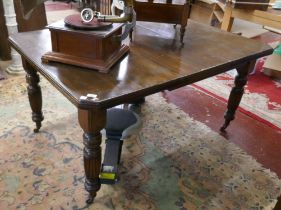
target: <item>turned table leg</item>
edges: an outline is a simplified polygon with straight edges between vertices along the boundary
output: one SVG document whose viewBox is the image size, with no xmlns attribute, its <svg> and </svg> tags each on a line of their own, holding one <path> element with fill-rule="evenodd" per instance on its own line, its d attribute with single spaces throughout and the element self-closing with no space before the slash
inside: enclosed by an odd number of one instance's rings
<svg viewBox="0 0 281 210">
<path fill-rule="evenodd" d="M 219 129 L 223 132 L 228 126 L 233 119 L 234 121 L 235 115 L 235 113 L 239 105 L 243 95 L 244 91 L 244 86 L 246 85 L 247 81 L 248 73 L 251 72 L 251 71 L 254 66 L 254 62 L 248 62 L 250 63 L 246 63 L 237 68 L 238 75 L 235 78 L 235 85 L 232 89 L 229 98 L 228 103 L 227 110 L 224 116 L 225 120 L 225 122 L 223 126 Z"/>
<path fill-rule="evenodd" d="M 32 120 L 36 123 L 36 127 L 34 130 L 35 133 L 39 132 L 39 130 L 41 126 L 41 122 L 42 122 L 44 118 L 42 112 L 42 97 L 41 88 L 39 84 L 40 80 L 39 76 L 36 70 L 28 63 L 24 61 L 23 64 L 24 64 L 24 68 L 26 72 L 26 80 L 28 84 L 27 90 L 28 92 L 29 102 L 31 107 L 32 113 Z"/>
<path fill-rule="evenodd" d="M 97 192 L 100 188 L 100 182 L 99 177 L 101 166 L 101 141 L 102 139 L 100 131 L 105 127 L 106 121 L 106 110 L 98 110 L 100 109 L 88 110 L 78 109 L 78 115 L 79 123 L 82 128 L 84 132 L 83 137 L 84 148 L 83 152 L 84 156 L 85 183 L 85 188 L 89 193 L 87 201 L 88 204 L 92 203 L 95 197 Z"/>
</svg>

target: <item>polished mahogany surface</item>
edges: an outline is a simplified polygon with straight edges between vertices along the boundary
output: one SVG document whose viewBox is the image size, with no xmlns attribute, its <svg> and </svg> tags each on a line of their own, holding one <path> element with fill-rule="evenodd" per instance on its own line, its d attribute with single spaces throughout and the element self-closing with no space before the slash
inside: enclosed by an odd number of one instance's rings
<svg viewBox="0 0 281 210">
<path fill-rule="evenodd" d="M 58 21 L 48 26 L 51 34 L 52 51 L 48 52 L 42 56 L 42 62 L 58 62 L 96 70 L 103 73 L 108 73 L 116 62 L 129 51 L 129 47 L 123 44 L 119 37 L 121 36 L 123 23 L 99 23 L 101 24 L 88 23 L 89 27 L 87 30 L 79 29 L 74 29 L 67 24 L 66 23 L 67 18 L 74 16 L 67 16 L 64 21 Z M 76 21 L 81 22 L 81 18 L 76 16 Z"/>
<path fill-rule="evenodd" d="M 134 103 L 150 94 L 167 89 L 174 89 L 207 78 L 235 67 L 237 68 L 237 75 L 235 79 L 235 84 L 230 93 L 226 112 L 224 116 L 225 121 L 221 129 L 223 133 L 235 116 L 235 112 L 241 100 L 247 80 L 247 75 L 253 68 L 255 59 L 273 52 L 271 48 L 256 41 L 247 39 L 214 29 L 210 27 L 189 21 L 184 45 L 180 44 L 176 31 L 172 28 L 161 28 L 160 24 L 140 25 L 136 28 L 134 40 L 130 45 L 131 51 L 112 67 L 111 71 L 107 74 L 99 73 L 89 69 L 51 62 L 45 65 L 41 61 L 42 55 L 51 50 L 51 43 L 49 31 L 45 30 L 14 35 L 9 39 L 12 45 L 23 57 L 26 74 L 28 96 L 32 113 L 32 119 L 36 124 L 35 132 L 39 132 L 44 117 L 42 111 L 42 96 L 38 71 L 78 108 L 78 120 L 83 132 L 83 141 L 84 147 L 83 152 L 85 175 L 85 189 L 88 193 L 87 204 L 92 204 L 102 184 L 99 177 L 101 167 L 102 153 L 101 145 L 102 139 L 100 131 L 106 126 L 106 118 L 107 108 L 120 104 L 128 102 Z M 88 94 L 96 94 L 97 98 L 94 100 L 95 96 L 84 97 Z M 82 43 L 74 42 L 75 46 Z"/>
<path fill-rule="evenodd" d="M 176 32 L 171 28 L 170 33 L 159 30 L 152 24 L 147 27 L 140 24 L 136 27 L 134 34 L 134 39 L 130 46 L 130 53 L 121 59 L 108 74 L 104 74 L 88 69 L 53 62 L 46 64 L 42 63 L 41 59 L 42 55 L 51 50 L 51 43 L 49 31 L 45 30 L 16 34 L 10 37 L 10 42 L 33 67 L 42 74 L 73 103 L 78 107 L 80 96 L 90 94 L 97 94 L 98 100 L 89 104 L 93 106 L 109 107 L 135 99 L 166 89 L 172 89 L 189 84 L 231 69 L 239 65 L 244 62 L 249 62 L 258 58 L 272 53 L 272 48 L 257 41 L 248 39 L 212 28 L 189 20 L 184 39 L 184 45 L 181 45 L 178 39 L 170 35 Z"/>
</svg>

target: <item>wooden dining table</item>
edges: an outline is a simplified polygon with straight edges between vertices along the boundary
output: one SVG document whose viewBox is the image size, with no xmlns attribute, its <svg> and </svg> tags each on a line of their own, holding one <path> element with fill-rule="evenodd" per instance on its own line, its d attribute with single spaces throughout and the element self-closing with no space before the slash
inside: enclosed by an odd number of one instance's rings
<svg viewBox="0 0 281 210">
<path fill-rule="evenodd" d="M 39 131 L 43 120 L 42 105 L 42 98 L 39 75 L 44 77 L 77 108 L 79 124 L 83 130 L 84 156 L 85 188 L 89 194 L 87 202 L 91 204 L 101 186 L 99 178 L 101 167 L 101 130 L 106 126 L 106 109 L 125 103 L 132 103 L 152 94 L 166 90 L 172 90 L 213 76 L 227 71 L 236 68 L 238 73 L 228 101 L 227 110 L 224 117 L 225 121 L 221 128 L 223 132 L 234 117 L 236 109 L 239 105 L 247 79 L 248 73 L 252 70 L 255 60 L 272 53 L 272 48 L 265 44 L 213 28 L 190 20 L 187 25 L 183 44 L 180 43 L 179 36 L 171 25 L 165 26 L 157 24 L 146 24 L 138 23 L 133 34 L 134 38 L 132 43 L 127 42 L 130 47 L 130 52 L 121 58 L 111 69 L 109 73 L 101 73 L 90 69 L 53 62 L 45 63 L 41 61 L 42 55 L 51 50 L 51 39 L 49 30 L 43 30 L 13 34 L 9 39 L 12 46 L 22 55 L 26 74 L 29 101 L 32 111 L 32 119 L 36 124 L 35 132 Z M 188 100 L 187 97 L 181 100 Z M 93 98 L 90 94 L 95 94 Z"/>
</svg>

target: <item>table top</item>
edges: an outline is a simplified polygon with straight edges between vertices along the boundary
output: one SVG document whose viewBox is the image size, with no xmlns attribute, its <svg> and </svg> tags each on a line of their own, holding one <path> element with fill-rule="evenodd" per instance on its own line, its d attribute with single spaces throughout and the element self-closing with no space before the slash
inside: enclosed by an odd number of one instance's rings
<svg viewBox="0 0 281 210">
<path fill-rule="evenodd" d="M 272 53 L 272 49 L 268 46 L 257 41 L 248 39 L 201 24 L 197 23 L 193 21 L 189 21 L 186 30 L 184 41 L 184 45 L 180 44 L 179 40 L 174 38 L 175 32 L 172 25 L 146 24 L 142 24 L 138 23 L 133 37 L 133 41 L 130 45 L 130 53 L 122 58 L 118 63 L 113 66 L 111 71 L 107 74 L 100 73 L 89 69 L 63 64 L 53 62 L 47 63 L 42 63 L 41 59 L 42 55 L 51 50 L 51 42 L 49 30 L 45 30 L 21 33 L 12 35 L 9 39 L 13 47 L 38 71 L 76 106 L 81 106 L 80 97 L 89 94 L 96 94 L 99 99 L 87 105 L 88 106 L 107 108 L 152 94 L 167 89 L 174 89 L 207 78 L 234 68 L 244 62 L 250 61 Z"/>
</svg>

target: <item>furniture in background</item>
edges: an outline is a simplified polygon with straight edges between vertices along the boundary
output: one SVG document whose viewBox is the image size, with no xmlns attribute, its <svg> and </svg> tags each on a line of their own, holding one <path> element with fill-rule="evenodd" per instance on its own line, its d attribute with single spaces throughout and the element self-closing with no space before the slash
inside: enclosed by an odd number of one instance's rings
<svg viewBox="0 0 281 210">
<path fill-rule="evenodd" d="M 267 26 L 278 29 L 281 29 L 281 11 L 279 10 L 275 10 L 271 7 L 264 11 L 260 10 L 250 10 L 234 8 L 229 4 L 226 4 L 220 1 L 218 1 L 214 6 L 211 21 L 211 25 L 216 25 L 218 24 L 221 29 L 227 31 L 231 31 L 232 25 L 235 17 L 236 18 L 244 20 L 265 26 Z"/>
<path fill-rule="evenodd" d="M 84 132 L 83 138 L 84 150 L 85 188 L 89 193 L 88 203 L 92 203 L 101 185 L 99 177 L 101 168 L 101 130 L 105 127 L 107 109 L 122 104 L 136 101 L 159 91 L 176 89 L 230 70 L 236 68 L 238 73 L 235 79 L 235 84 L 230 94 L 224 124 L 220 130 L 224 131 L 234 116 L 243 94 L 249 71 L 253 68 L 253 62 L 257 59 L 272 53 L 273 49 L 266 45 L 257 41 L 234 35 L 230 33 L 225 33 L 212 27 L 197 23 L 190 20 L 186 28 L 185 45 L 175 42 L 174 37 L 168 38 L 169 34 L 173 33 L 173 29 L 159 32 L 152 31 L 138 23 L 135 32 L 134 41 L 130 45 L 130 53 L 122 58 L 112 67 L 110 72 L 106 74 L 80 67 L 51 62 L 43 65 L 41 59 L 43 55 L 51 49 L 51 40 L 49 31 L 45 30 L 15 34 L 10 37 L 10 43 L 23 57 L 25 70 L 27 74 L 28 93 L 32 114 L 32 119 L 36 124 L 35 132 L 39 131 L 43 120 L 42 107 L 42 96 L 39 84 L 39 73 L 43 76 L 77 108 L 78 114 L 78 120 Z M 213 52 L 224 52 L 223 56 Z M 241 50 L 242 46 L 248 50 Z M 157 23 L 153 27 L 157 28 Z"/>
<path fill-rule="evenodd" d="M 14 0 L 14 5 L 16 14 L 16 18 L 18 25 L 18 31 L 21 32 L 34 30 L 43 29 L 47 24 L 46 14 L 44 4 L 40 5 L 36 8 L 28 19 L 24 19 L 20 5 L 20 0 Z M 0 59 L 5 60 L 10 60 L 11 58 L 10 49 L 7 38 L 8 38 L 8 31 L 6 25 L 4 14 L 3 2 L 1 1 L 7 1 L 5 0 L 1 0 L 0 3 L 0 32 L 1 30 L 0 37 Z"/>
<path fill-rule="evenodd" d="M 178 24 L 181 26 L 180 29 L 180 40 L 182 43 L 183 39 L 186 25 L 187 25 L 187 20 L 190 16 L 191 7 L 191 3 L 190 0 L 159 0 L 155 1 L 151 0 L 145 1 L 138 0 L 134 0 L 134 8 L 137 15 L 137 20 L 140 21 L 157 22 L 161 23 Z"/>
<path fill-rule="evenodd" d="M 77 14 L 66 17 L 63 21 L 59 21 L 49 25 L 48 28 L 50 30 L 52 41 L 52 50 L 42 56 L 42 61 L 47 62 L 55 61 L 67 64 L 70 64 L 97 70 L 100 72 L 107 73 L 114 64 L 129 51 L 129 45 L 122 43 L 121 39 L 115 37 L 121 37 L 122 31 L 123 23 L 118 23 L 102 22 L 98 24 L 86 25 L 82 24 L 80 14 Z M 78 45 L 73 43 L 80 43 Z"/>
<path fill-rule="evenodd" d="M 281 29 L 281 11 L 273 9 L 270 6 L 267 11 L 255 10 L 248 10 L 236 9 L 229 7 L 231 6 L 226 6 L 225 9 L 222 21 L 221 29 L 227 31 L 231 31 L 231 29 L 233 22 L 234 18 L 238 18 L 265 26 L 267 26 L 272 27 L 277 29 Z"/>
<path fill-rule="evenodd" d="M 213 4 L 213 9 L 210 20 L 210 24 L 211 26 L 215 26 L 221 28 L 222 23 L 225 10 L 225 3 L 221 1 L 217 1 L 217 2 Z"/>
<path fill-rule="evenodd" d="M 102 14 L 109 15 L 111 14 L 111 4 L 112 0 L 103 0 L 99 1 L 93 0 L 79 0 L 79 6 L 81 9 L 87 7 L 89 7 L 97 10 L 98 12 L 99 10 Z"/>
</svg>

